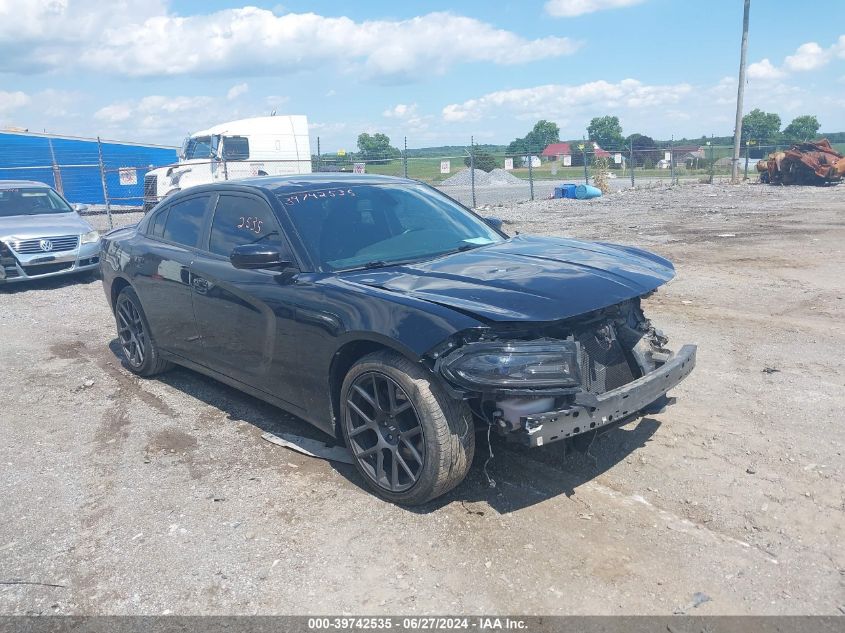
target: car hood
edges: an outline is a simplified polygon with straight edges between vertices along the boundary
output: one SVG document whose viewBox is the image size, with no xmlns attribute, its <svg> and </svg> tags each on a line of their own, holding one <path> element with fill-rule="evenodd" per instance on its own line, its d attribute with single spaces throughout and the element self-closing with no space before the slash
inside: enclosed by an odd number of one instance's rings
<svg viewBox="0 0 845 633">
<path fill-rule="evenodd" d="M 0 239 L 9 238 L 26 239 L 67 235 L 78 235 L 86 233 L 92 230 L 91 226 L 75 212 L 64 213 L 32 215 L 21 215 L 6 217 L 0 217 Z"/>
<path fill-rule="evenodd" d="M 490 321 L 551 321 L 573 317 L 643 295 L 674 277 L 674 268 L 668 260 L 638 248 L 570 239 L 518 236 L 505 242 L 424 262 L 381 269 L 344 273 L 343 277 L 347 282 L 381 288 L 450 307 Z"/>
</svg>

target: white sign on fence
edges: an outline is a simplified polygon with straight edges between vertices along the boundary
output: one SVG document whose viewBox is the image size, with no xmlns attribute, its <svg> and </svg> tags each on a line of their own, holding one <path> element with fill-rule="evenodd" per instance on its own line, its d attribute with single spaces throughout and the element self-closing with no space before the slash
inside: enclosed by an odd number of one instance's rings
<svg viewBox="0 0 845 633">
<path fill-rule="evenodd" d="M 451 170 L 450 160 L 442 160 L 440 163 L 440 173 L 443 174 L 449 174 Z"/>
<path fill-rule="evenodd" d="M 513 159 L 512 157 L 507 157 L 509 158 L 505 158 L 504 165 L 504 169 L 507 170 L 513 170 L 514 166 Z"/>
<path fill-rule="evenodd" d="M 353 166 L 353 173 L 358 174 L 364 174 L 365 172 L 365 163 L 354 163 Z"/>
<path fill-rule="evenodd" d="M 564 155 L 563 158 L 563 165 L 567 167 L 571 166 L 572 164 L 572 159 L 571 155 Z"/>
<path fill-rule="evenodd" d="M 137 185 L 137 173 L 135 168 L 119 168 L 119 181 L 120 185 Z"/>
<path fill-rule="evenodd" d="M 551 173 L 553 176 L 558 174 L 558 165 L 556 161 L 551 163 Z"/>
<path fill-rule="evenodd" d="M 620 153 L 615 153 L 614 158 L 614 163 L 618 165 L 622 163 L 622 154 Z"/>
<path fill-rule="evenodd" d="M 665 152 L 664 155 L 664 160 L 667 161 L 671 161 L 671 152 Z"/>
</svg>

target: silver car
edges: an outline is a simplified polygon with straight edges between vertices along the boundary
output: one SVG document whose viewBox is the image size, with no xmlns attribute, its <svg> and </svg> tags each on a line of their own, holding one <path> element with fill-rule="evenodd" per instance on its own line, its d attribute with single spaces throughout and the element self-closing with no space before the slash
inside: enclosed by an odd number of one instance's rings
<svg viewBox="0 0 845 633">
<path fill-rule="evenodd" d="M 75 205 L 74 209 L 60 194 L 44 183 L 29 181 L 0 181 L 0 284 L 94 270 L 98 269 L 100 252 L 99 233 L 78 214 L 77 210 L 84 210 L 84 205 Z"/>
</svg>

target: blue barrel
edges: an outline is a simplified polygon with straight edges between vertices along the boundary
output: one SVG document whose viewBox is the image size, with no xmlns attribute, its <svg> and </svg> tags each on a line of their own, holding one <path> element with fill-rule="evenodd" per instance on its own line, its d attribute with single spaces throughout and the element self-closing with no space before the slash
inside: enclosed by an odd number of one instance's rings
<svg viewBox="0 0 845 633">
<path fill-rule="evenodd" d="M 554 198 L 576 198 L 576 185 L 567 183 L 555 187 Z"/>
<path fill-rule="evenodd" d="M 600 197 L 602 194 L 601 190 L 593 186 L 587 185 L 577 185 L 575 192 L 575 197 L 579 199 L 589 199 L 593 198 Z"/>
</svg>

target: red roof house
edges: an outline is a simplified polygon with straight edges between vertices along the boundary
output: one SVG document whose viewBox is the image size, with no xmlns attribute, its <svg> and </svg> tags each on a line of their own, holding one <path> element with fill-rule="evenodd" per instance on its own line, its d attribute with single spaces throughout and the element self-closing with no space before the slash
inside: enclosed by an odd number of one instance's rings
<svg viewBox="0 0 845 633">
<path fill-rule="evenodd" d="M 573 154 L 569 143 L 565 143 L 552 143 L 545 148 L 541 154 L 541 156 L 551 161 L 558 160 L 561 156 Z"/>
<path fill-rule="evenodd" d="M 549 144 L 540 155 L 550 161 L 558 160 L 561 156 L 573 154 L 573 149 L 570 143 L 564 142 Z M 610 152 L 603 149 L 596 143 L 587 141 L 585 144 L 588 152 L 594 153 L 595 157 L 602 157 L 607 158 L 611 156 Z M 580 154 L 581 150 L 576 146 L 574 151 Z M 593 147 L 592 152 L 589 148 L 591 143 Z"/>
</svg>

